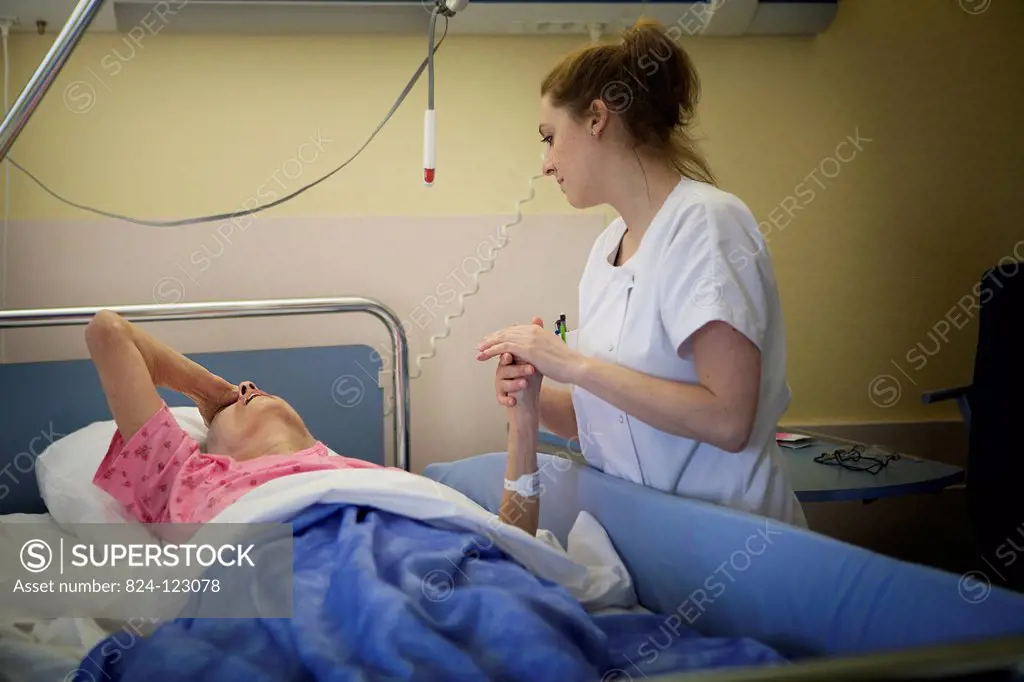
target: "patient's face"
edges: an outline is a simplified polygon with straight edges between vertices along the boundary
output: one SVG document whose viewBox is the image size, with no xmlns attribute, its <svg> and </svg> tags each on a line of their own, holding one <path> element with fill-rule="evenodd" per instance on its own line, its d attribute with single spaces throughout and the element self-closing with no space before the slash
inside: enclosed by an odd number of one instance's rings
<svg viewBox="0 0 1024 682">
<path fill-rule="evenodd" d="M 251 382 L 244 381 L 239 384 L 238 399 L 223 409 L 214 418 L 209 429 L 207 439 L 207 450 L 212 453 L 229 455 L 238 459 L 246 459 L 263 454 L 269 448 L 297 451 L 312 446 L 314 440 L 301 418 L 293 407 L 281 397 L 264 392 Z"/>
</svg>

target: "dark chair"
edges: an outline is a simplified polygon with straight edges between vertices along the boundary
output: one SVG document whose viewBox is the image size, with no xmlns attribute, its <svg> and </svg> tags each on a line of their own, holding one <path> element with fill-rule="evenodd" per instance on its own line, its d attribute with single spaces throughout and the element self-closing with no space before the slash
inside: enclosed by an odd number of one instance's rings
<svg viewBox="0 0 1024 682">
<path fill-rule="evenodd" d="M 993 583 L 1024 592 L 1024 445 L 1020 428 L 1024 423 L 1024 264 L 1015 263 L 987 270 L 975 292 L 980 306 L 978 335 L 972 384 L 925 393 L 921 399 L 927 404 L 950 399 L 957 399 L 969 434 L 966 473 L 966 495 L 971 524 L 979 556 L 977 569 Z"/>
</svg>

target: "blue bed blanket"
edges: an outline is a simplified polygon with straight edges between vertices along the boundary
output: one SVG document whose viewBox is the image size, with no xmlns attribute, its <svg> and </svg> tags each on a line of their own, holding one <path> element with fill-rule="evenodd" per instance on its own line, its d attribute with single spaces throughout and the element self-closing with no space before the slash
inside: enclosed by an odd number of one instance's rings
<svg viewBox="0 0 1024 682">
<path fill-rule="evenodd" d="M 785 663 L 778 653 L 752 640 L 701 637 L 674 616 L 630 613 L 590 614 L 560 585 L 538 577 L 474 533 L 435 527 L 406 517 L 366 507 L 343 504 L 319 504 L 303 510 L 293 521 L 293 579 L 292 583 L 293 617 L 260 619 L 180 618 L 162 625 L 154 633 L 125 647 L 116 646 L 115 635 L 97 644 L 83 660 L 76 680 L 263 682 L 397 680 L 522 680 L 555 682 L 640 679 L 659 674 L 711 668 Z"/>
</svg>

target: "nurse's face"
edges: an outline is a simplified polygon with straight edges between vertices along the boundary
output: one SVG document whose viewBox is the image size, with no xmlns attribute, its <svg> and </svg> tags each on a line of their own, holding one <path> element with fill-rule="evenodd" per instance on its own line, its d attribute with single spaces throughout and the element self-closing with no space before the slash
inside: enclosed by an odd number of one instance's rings
<svg viewBox="0 0 1024 682">
<path fill-rule="evenodd" d="M 544 145 L 543 174 L 554 176 L 571 206 L 578 209 L 586 208 L 603 203 L 600 198 L 601 194 L 596 184 L 597 170 L 601 167 L 596 140 L 591 134 L 586 120 L 576 121 L 567 110 L 553 106 L 545 95 L 542 99 L 539 131 Z"/>
</svg>

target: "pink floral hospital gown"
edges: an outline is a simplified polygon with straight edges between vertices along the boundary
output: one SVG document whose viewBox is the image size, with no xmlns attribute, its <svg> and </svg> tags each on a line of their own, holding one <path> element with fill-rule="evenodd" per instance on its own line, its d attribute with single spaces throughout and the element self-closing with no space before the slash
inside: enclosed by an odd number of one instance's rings
<svg viewBox="0 0 1024 682">
<path fill-rule="evenodd" d="M 120 431 L 115 432 L 107 452 L 92 481 L 124 505 L 130 515 L 144 523 L 202 523 L 210 520 L 246 493 L 266 482 L 295 473 L 333 469 L 384 468 L 379 465 L 362 460 L 331 454 L 323 443 L 318 442 L 311 448 L 290 454 L 267 455 L 240 463 L 229 456 L 200 452 L 200 445 L 182 429 L 165 403 L 125 444 Z"/>
</svg>

